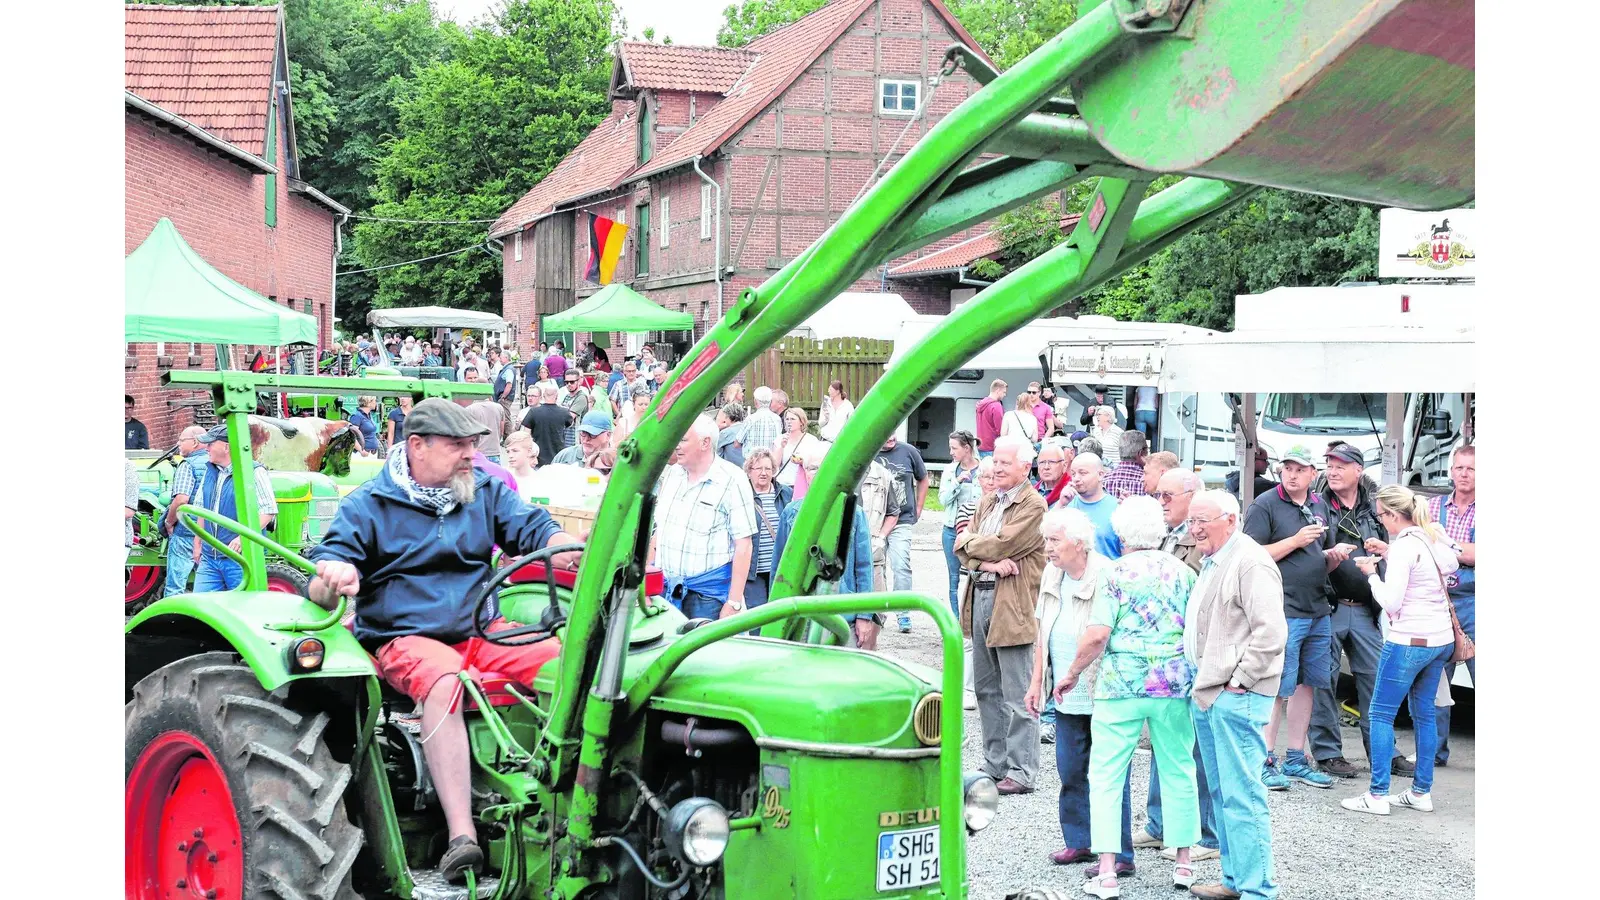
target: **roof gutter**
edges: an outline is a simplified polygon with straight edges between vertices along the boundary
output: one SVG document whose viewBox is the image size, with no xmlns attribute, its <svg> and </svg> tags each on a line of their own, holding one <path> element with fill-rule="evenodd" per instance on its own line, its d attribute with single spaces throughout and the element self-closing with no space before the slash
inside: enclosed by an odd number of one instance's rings
<svg viewBox="0 0 1600 900">
<path fill-rule="evenodd" d="M 275 175 L 279 172 L 278 168 L 174 114 L 166 111 L 133 93 L 125 90 L 125 105 L 186 133 L 216 151 L 231 158 L 245 166 L 265 174 Z"/>
<path fill-rule="evenodd" d="M 348 218 L 352 211 L 311 185 L 296 178 L 288 178 L 288 187 L 291 192 L 302 194 L 318 202 L 337 213 Z"/>
<path fill-rule="evenodd" d="M 699 166 L 703 156 L 698 154 L 692 159 L 692 167 L 701 180 L 713 187 L 715 208 L 714 241 L 714 269 L 716 288 L 716 317 L 708 324 L 708 328 L 723 317 L 723 298 L 722 231 L 722 190 L 720 184 L 705 173 Z"/>
</svg>

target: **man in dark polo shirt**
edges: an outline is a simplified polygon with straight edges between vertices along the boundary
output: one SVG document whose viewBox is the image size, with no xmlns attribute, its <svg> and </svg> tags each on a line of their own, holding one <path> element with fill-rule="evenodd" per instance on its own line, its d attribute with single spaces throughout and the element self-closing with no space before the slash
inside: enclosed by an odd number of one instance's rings
<svg viewBox="0 0 1600 900">
<path fill-rule="evenodd" d="M 1350 544 L 1339 544 L 1329 526 L 1332 516 L 1327 503 L 1311 489 L 1316 473 L 1310 449 L 1298 444 L 1284 455 L 1281 483 L 1254 501 L 1245 515 L 1244 533 L 1261 545 L 1278 564 L 1283 583 L 1284 607 L 1288 631 L 1281 683 L 1265 733 L 1268 754 L 1261 779 L 1270 790 L 1286 790 L 1291 780 L 1325 789 L 1331 787 L 1333 778 L 1309 765 L 1304 749 L 1316 688 L 1329 688 L 1332 598 L 1328 572 L 1349 556 Z M 1288 722 L 1287 752 L 1280 771 L 1273 753 L 1279 727 L 1286 710 Z"/>
<path fill-rule="evenodd" d="M 1370 762 L 1370 705 L 1383 638 L 1378 622 L 1381 609 L 1372 595 L 1367 579 L 1354 564 L 1354 557 L 1369 555 L 1364 545 L 1371 537 L 1387 543 L 1389 534 L 1377 518 L 1372 499 L 1378 486 L 1365 476 L 1363 453 L 1347 441 L 1334 441 L 1325 453 L 1326 477 L 1319 481 L 1317 493 L 1328 504 L 1331 516 L 1329 524 L 1336 544 L 1352 545 L 1351 554 L 1328 574 L 1335 602 L 1331 619 L 1330 687 L 1316 689 L 1309 736 L 1311 754 L 1320 770 L 1338 777 L 1353 778 L 1359 769 L 1343 756 L 1336 692 L 1341 650 L 1348 659 L 1356 688 L 1362 742 Z M 1395 755 L 1393 773 L 1409 775 L 1412 765 L 1399 754 Z"/>
</svg>

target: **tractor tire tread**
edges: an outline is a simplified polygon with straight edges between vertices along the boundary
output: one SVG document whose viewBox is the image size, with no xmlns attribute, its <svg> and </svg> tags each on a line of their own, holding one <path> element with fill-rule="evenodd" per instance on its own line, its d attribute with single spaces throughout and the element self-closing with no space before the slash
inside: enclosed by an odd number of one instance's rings
<svg viewBox="0 0 1600 900">
<path fill-rule="evenodd" d="M 361 900 L 351 883 L 351 872 L 364 844 L 364 836 L 346 814 L 345 792 L 353 781 L 350 767 L 334 759 L 322 738 L 329 720 L 325 712 L 298 711 L 285 705 L 288 690 L 264 691 L 251 669 L 233 652 L 210 652 L 181 659 L 151 673 L 136 685 L 126 709 L 126 773 L 130 773 L 146 743 L 162 732 L 176 728 L 188 731 L 208 746 L 222 767 L 233 796 L 242 836 L 247 879 L 242 900 Z"/>
</svg>

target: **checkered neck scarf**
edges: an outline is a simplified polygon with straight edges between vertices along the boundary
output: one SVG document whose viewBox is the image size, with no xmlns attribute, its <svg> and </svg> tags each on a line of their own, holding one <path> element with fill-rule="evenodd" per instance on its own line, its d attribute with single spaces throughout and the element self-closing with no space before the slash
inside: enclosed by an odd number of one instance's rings
<svg viewBox="0 0 1600 900">
<path fill-rule="evenodd" d="M 437 488 L 421 486 L 410 476 L 405 446 L 397 444 L 387 457 L 388 470 L 395 483 L 401 487 L 413 501 L 433 509 L 438 517 L 444 517 L 457 506 L 453 490 L 448 487 Z"/>
</svg>

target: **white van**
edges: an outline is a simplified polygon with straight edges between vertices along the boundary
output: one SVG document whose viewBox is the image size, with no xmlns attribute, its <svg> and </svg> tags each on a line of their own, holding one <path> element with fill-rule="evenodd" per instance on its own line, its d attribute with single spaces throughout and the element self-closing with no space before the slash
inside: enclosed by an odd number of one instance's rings
<svg viewBox="0 0 1600 900">
<path fill-rule="evenodd" d="M 1386 397 L 1381 394 L 1350 394 L 1270 393 L 1261 396 L 1257 425 L 1258 442 L 1275 465 L 1291 447 L 1302 443 L 1311 449 L 1320 471 L 1323 467 L 1322 452 L 1333 441 L 1346 441 L 1361 449 L 1369 475 L 1381 483 Z M 1400 483 L 1407 485 L 1442 486 L 1448 484 L 1449 455 L 1462 439 L 1461 426 L 1466 419 L 1463 394 L 1457 393 L 1407 393 L 1404 419 L 1405 437 Z"/>
</svg>

